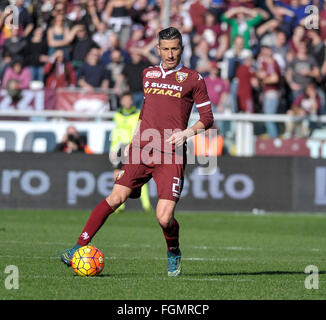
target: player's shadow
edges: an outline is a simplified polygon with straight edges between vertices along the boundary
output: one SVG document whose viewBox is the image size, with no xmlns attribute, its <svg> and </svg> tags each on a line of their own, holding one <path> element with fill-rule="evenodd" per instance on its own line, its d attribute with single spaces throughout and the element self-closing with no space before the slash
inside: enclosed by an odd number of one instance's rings
<svg viewBox="0 0 326 320">
<path fill-rule="evenodd" d="M 182 275 L 191 277 L 192 276 L 207 276 L 211 277 L 216 276 L 249 276 L 270 275 L 291 275 L 300 274 L 302 275 L 307 274 L 302 271 L 282 271 L 279 270 L 275 271 L 267 271 L 247 272 L 221 272 L 201 273 L 189 273 L 187 274 L 185 273 Z M 318 274 L 326 274 L 326 271 L 318 271 Z"/>
</svg>

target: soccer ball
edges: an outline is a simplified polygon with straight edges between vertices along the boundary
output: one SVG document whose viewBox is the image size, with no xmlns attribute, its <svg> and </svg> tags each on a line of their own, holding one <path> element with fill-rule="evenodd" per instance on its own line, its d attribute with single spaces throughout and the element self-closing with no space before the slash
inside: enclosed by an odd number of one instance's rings
<svg viewBox="0 0 326 320">
<path fill-rule="evenodd" d="M 72 267 L 75 273 L 80 276 L 94 276 L 99 274 L 103 270 L 104 264 L 104 258 L 103 254 L 100 250 L 93 246 L 89 245 L 80 248 L 75 252 L 72 258 Z"/>
</svg>

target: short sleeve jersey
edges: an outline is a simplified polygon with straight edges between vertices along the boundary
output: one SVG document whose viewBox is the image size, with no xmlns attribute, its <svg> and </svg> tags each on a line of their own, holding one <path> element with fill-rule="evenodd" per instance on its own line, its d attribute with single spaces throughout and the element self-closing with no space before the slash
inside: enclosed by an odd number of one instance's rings
<svg viewBox="0 0 326 320">
<path fill-rule="evenodd" d="M 153 142 L 154 147 L 158 149 L 165 148 L 164 151 L 170 149 L 163 147 L 166 145 L 165 141 L 175 130 L 186 130 L 194 102 L 200 113 L 200 108 L 211 108 L 211 103 L 207 91 L 205 83 L 201 75 L 197 72 L 191 69 L 185 67 L 180 63 L 178 67 L 172 70 L 165 71 L 161 65 L 147 68 L 143 72 L 144 104 L 140 116 L 141 121 L 140 131 L 141 137 L 145 130 L 149 129 L 153 129 L 154 135 L 160 133 L 161 143 L 160 147 Z M 141 148 L 148 143 L 148 141 L 141 141 Z M 148 136 L 146 133 L 144 136 Z"/>
</svg>

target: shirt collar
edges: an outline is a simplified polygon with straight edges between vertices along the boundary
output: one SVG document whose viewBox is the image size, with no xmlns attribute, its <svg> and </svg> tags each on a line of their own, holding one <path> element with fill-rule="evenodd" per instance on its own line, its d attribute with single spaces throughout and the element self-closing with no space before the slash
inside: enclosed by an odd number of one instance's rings
<svg viewBox="0 0 326 320">
<path fill-rule="evenodd" d="M 163 69 L 162 62 L 161 62 L 159 66 L 161 70 L 163 76 L 162 77 L 162 78 L 166 78 L 166 76 L 174 72 L 179 71 L 183 66 L 183 64 L 180 60 L 180 62 L 176 68 L 166 71 Z"/>
</svg>

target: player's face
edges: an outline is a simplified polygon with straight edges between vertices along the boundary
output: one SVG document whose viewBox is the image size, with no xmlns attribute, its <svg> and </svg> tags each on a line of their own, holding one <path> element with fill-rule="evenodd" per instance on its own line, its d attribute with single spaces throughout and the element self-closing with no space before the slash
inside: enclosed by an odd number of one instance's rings
<svg viewBox="0 0 326 320">
<path fill-rule="evenodd" d="M 183 49 L 178 39 L 174 39 L 172 40 L 161 40 L 158 46 L 157 47 L 158 53 L 161 57 L 162 65 L 164 69 L 173 69 L 177 67 L 180 62 Z"/>
</svg>

